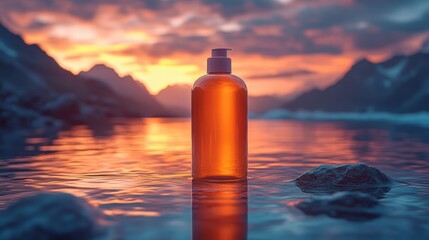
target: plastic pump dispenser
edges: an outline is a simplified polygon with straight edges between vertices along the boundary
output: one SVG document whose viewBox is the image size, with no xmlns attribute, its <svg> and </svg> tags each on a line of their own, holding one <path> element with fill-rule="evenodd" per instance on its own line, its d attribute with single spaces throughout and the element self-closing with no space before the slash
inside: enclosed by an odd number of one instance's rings
<svg viewBox="0 0 429 240">
<path fill-rule="evenodd" d="M 231 59 L 227 57 L 227 52 L 231 50 L 233 50 L 229 48 L 214 48 L 216 49 L 212 49 L 212 57 L 208 58 L 207 61 L 207 73 L 231 73 Z"/>
<path fill-rule="evenodd" d="M 207 59 L 207 74 L 199 78 L 195 83 L 192 90 L 192 175 L 195 181 L 212 181 L 216 182 L 245 180 L 247 177 L 247 89 L 244 81 L 238 77 L 231 74 L 231 60 L 227 54 L 230 48 L 216 48 L 212 50 L 212 56 Z"/>
</svg>

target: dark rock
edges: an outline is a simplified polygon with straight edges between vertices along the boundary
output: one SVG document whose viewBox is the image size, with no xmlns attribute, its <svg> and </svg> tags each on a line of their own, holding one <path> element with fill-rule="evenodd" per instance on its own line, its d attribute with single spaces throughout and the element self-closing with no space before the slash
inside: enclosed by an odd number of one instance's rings
<svg viewBox="0 0 429 240">
<path fill-rule="evenodd" d="M 339 218 L 356 221 L 372 220 L 381 216 L 382 210 L 378 200 L 369 194 L 356 192 L 341 192 L 326 196 L 317 196 L 305 201 L 299 203 L 295 206 L 306 214 L 311 216 L 320 215 L 327 215 L 334 218 Z"/>
<path fill-rule="evenodd" d="M 103 222 L 105 222 L 104 215 L 97 209 L 88 204 L 85 200 L 66 193 L 42 193 L 29 197 L 23 198 L 14 203 L 5 210 L 0 213 L 0 239 L 7 240 L 11 239 L 18 240 L 25 240 L 29 239 L 38 240 L 76 240 L 105 239 L 108 234 L 107 228 Z"/>
<path fill-rule="evenodd" d="M 384 193 L 389 191 L 394 182 L 393 180 L 378 169 L 361 163 L 362 164 L 347 164 L 335 166 L 323 165 L 308 171 L 304 173 L 295 180 L 296 185 L 304 192 L 315 193 L 331 193 L 341 191 L 357 191 L 370 193 L 379 197 Z"/>
</svg>

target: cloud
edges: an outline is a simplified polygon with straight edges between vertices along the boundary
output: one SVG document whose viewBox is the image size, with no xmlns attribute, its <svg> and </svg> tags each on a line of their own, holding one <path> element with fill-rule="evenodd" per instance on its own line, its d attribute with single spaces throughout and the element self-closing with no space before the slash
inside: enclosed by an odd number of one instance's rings
<svg viewBox="0 0 429 240">
<path fill-rule="evenodd" d="M 11 14 L 17 12 L 20 16 L 26 13 L 33 13 L 33 19 L 27 21 L 25 25 L 15 26 L 25 30 L 43 29 L 49 24 L 37 19 L 38 15 L 50 12 L 76 18 L 76 22 L 83 21 L 97 25 L 97 31 L 114 32 L 127 29 L 131 27 L 145 31 L 160 39 L 153 46 L 160 53 L 150 50 L 150 54 L 160 56 L 179 51 L 198 53 L 204 50 L 203 44 L 216 43 L 228 45 L 245 53 L 266 55 L 274 57 L 293 54 L 341 54 L 352 42 L 354 48 L 364 50 L 384 48 L 405 40 L 417 34 L 429 31 L 429 0 L 382 0 L 374 1 L 360 0 L 334 1 L 330 0 L 318 1 L 290 1 L 285 3 L 278 0 L 192 0 L 188 1 L 162 0 L 43 0 L 24 1 L 3 0 L 0 4 L 0 13 L 2 20 L 10 24 L 16 24 L 17 19 L 12 19 Z M 235 26 L 231 31 L 225 31 L 225 26 Z M 310 35 L 318 31 L 325 34 Z M 68 19 L 66 23 L 70 24 L 72 20 Z M 324 40 L 328 34 L 330 40 Z"/>
<path fill-rule="evenodd" d="M 342 48 L 340 45 L 329 43 L 319 43 L 316 38 L 305 34 L 306 32 L 288 18 L 280 15 L 273 15 L 269 16 L 263 16 L 240 22 L 243 30 L 235 32 L 220 32 L 219 34 L 224 41 L 224 45 L 227 45 L 246 53 L 253 54 L 258 54 L 275 57 L 284 55 L 303 54 L 315 54 L 319 53 L 338 54 L 342 52 Z"/>
<path fill-rule="evenodd" d="M 397 20 L 393 19 L 389 20 L 382 19 L 377 21 L 375 21 L 375 24 L 381 28 L 387 31 L 397 31 L 407 33 L 423 32 L 429 30 L 429 8 L 427 8 L 424 12 L 414 19 L 402 20 Z"/>
<path fill-rule="evenodd" d="M 303 76 L 311 75 L 317 73 L 306 69 L 295 69 L 297 70 L 292 70 L 280 72 L 272 74 L 266 74 L 249 76 L 248 78 L 251 80 L 270 79 L 282 79 L 290 77 Z"/>
<path fill-rule="evenodd" d="M 402 33 L 394 31 L 388 31 L 372 26 L 367 28 L 354 30 L 351 34 L 353 35 L 353 40 L 355 47 L 359 49 L 370 50 L 374 50 L 387 47 L 391 45 L 401 41 L 407 38 L 408 36 Z"/>
<path fill-rule="evenodd" d="M 50 25 L 51 24 L 41 21 L 36 21 L 38 20 L 34 21 L 33 21 L 29 23 L 26 27 L 27 28 L 33 30 L 42 29 Z"/>
<path fill-rule="evenodd" d="M 332 2 L 323 6 L 303 8 L 294 18 L 298 21 L 301 29 L 307 30 L 311 29 L 328 30 L 334 27 L 340 29 L 342 35 L 338 37 L 349 37 L 354 44 L 354 48 L 362 50 L 371 50 L 385 48 L 410 38 L 415 35 L 429 30 L 429 2 L 425 0 L 412 0 L 408 1 L 394 0 L 382 0 L 376 1 L 356 0 L 351 4 L 333 4 Z"/>
<path fill-rule="evenodd" d="M 157 56 L 159 57 L 173 55 L 173 53 L 181 52 L 191 54 L 198 54 L 203 52 L 210 47 L 210 38 L 203 36 L 187 36 L 183 37 L 175 34 L 167 34 L 162 36 L 160 40 L 156 43 L 152 45 L 148 45 L 142 46 L 142 49 L 152 56 Z"/>
<path fill-rule="evenodd" d="M 425 52 L 429 52 L 429 37 L 427 37 L 426 40 L 425 39 L 421 46 L 421 51 Z"/>
<path fill-rule="evenodd" d="M 230 18 L 244 14 L 246 14 L 271 10 L 282 6 L 279 1 L 271 0 L 202 0 L 202 3 L 208 4 L 215 7 L 224 17 Z"/>
</svg>

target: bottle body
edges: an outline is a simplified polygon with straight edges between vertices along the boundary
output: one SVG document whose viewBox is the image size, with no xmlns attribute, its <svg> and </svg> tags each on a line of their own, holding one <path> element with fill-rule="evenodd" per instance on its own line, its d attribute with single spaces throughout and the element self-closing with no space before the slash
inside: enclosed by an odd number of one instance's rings
<svg viewBox="0 0 429 240">
<path fill-rule="evenodd" d="M 247 89 L 245 83 L 239 78 L 233 75 L 226 73 L 219 73 L 205 75 L 196 81 L 192 90 L 192 175 L 195 180 L 210 181 L 237 181 L 246 179 L 247 175 Z"/>
</svg>

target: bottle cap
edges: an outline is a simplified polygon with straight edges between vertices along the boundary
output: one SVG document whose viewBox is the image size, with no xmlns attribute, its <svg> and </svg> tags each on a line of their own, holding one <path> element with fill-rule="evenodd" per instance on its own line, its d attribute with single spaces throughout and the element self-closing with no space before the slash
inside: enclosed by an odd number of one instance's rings
<svg viewBox="0 0 429 240">
<path fill-rule="evenodd" d="M 227 57 L 227 52 L 233 49 L 229 48 L 216 48 L 212 49 L 212 55 L 211 57 L 207 59 L 207 73 L 231 73 L 231 59 Z"/>
</svg>

